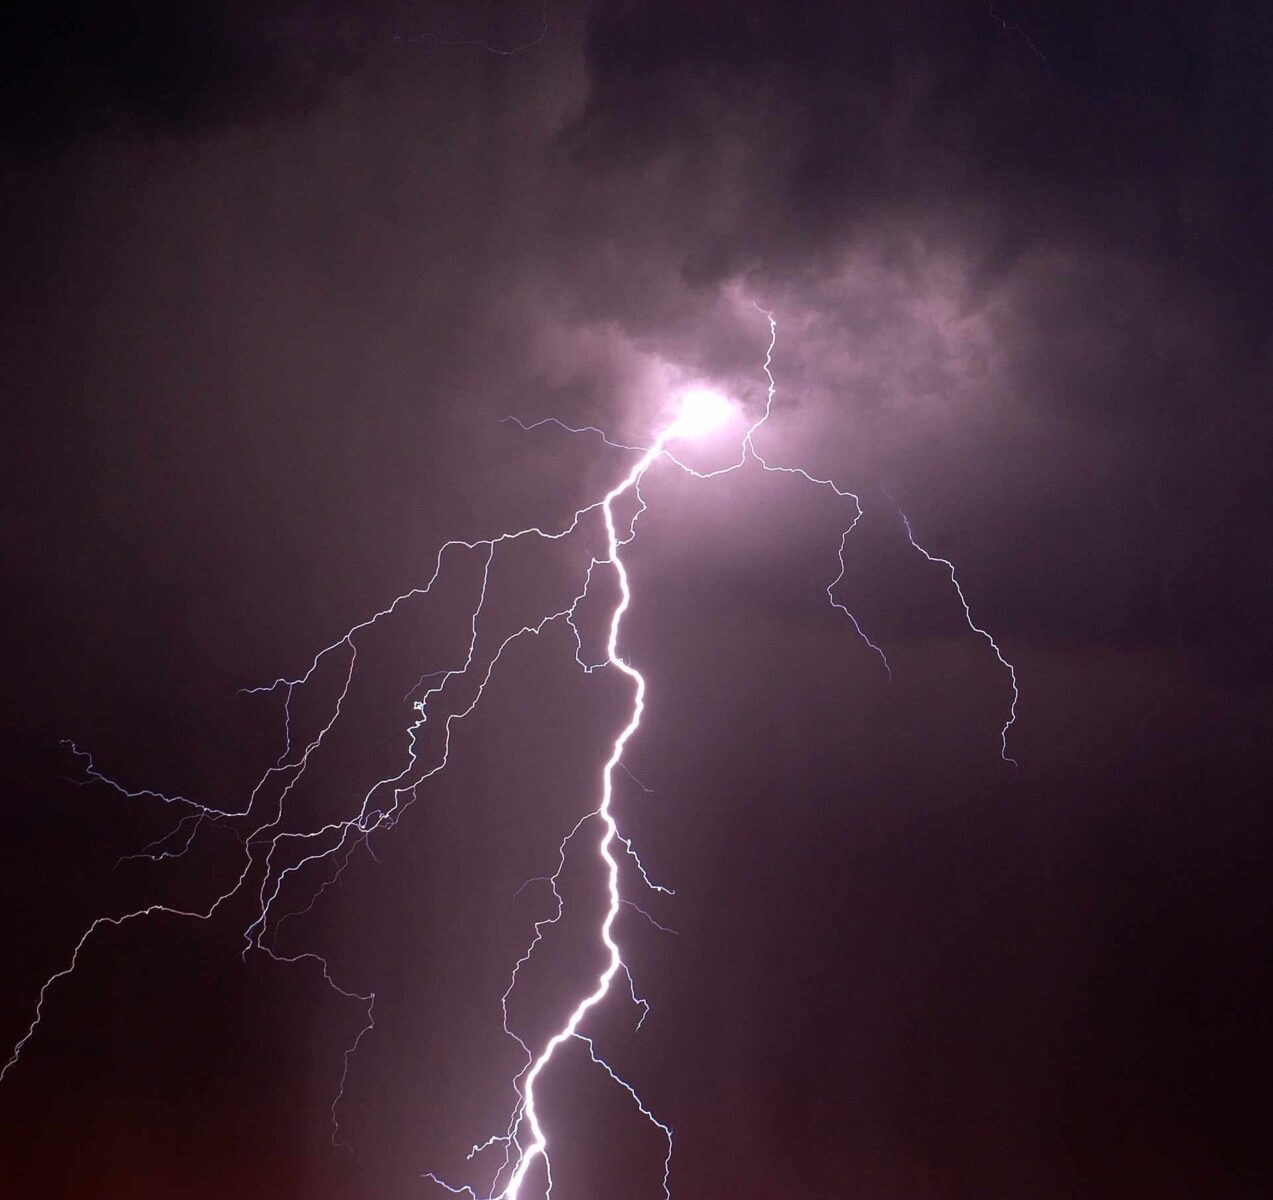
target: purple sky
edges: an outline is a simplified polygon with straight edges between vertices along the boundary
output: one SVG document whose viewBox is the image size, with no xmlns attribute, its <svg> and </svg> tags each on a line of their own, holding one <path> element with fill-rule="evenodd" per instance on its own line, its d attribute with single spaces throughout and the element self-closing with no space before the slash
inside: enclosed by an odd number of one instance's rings
<svg viewBox="0 0 1273 1200">
<path fill-rule="evenodd" d="M 649 904 L 669 936 L 626 913 L 619 930 L 652 1013 L 638 1034 L 618 1002 L 596 1021 L 598 1041 L 678 1134 L 672 1194 L 697 1200 L 1238 1199 L 1268 1195 L 1260 1114 L 1244 1098 L 1266 1079 L 1270 720 L 1270 213 L 1273 21 L 1253 0 L 1206 4 L 740 2 L 168 5 L 16 4 L 0 18 L 3 72 L 6 613 L 0 1045 L 22 1036 L 38 991 L 95 916 L 215 896 L 242 856 L 229 830 L 210 830 L 183 863 L 116 862 L 172 827 L 172 810 L 91 784 L 58 741 L 74 737 L 119 781 L 236 808 L 282 746 L 281 704 L 235 691 L 304 670 L 316 651 L 429 575 L 441 542 L 563 520 L 620 478 L 631 457 L 547 427 L 528 433 L 499 419 L 552 417 L 648 439 L 678 379 L 710 382 L 754 414 L 764 405 L 765 307 L 778 319 L 775 407 L 761 449 L 861 494 L 840 595 L 891 658 L 893 681 L 825 597 L 848 508 L 832 496 L 754 469 L 705 483 L 654 467 L 637 540 L 625 651 L 650 679 L 648 712 L 619 804 L 646 861 L 679 894 Z M 0 1189 L 21 1197 L 421 1199 L 506 1117 L 516 1057 L 499 1031 L 499 995 L 547 895 L 521 882 L 552 869 L 557 841 L 592 804 L 600 760 L 627 710 L 620 680 L 579 672 L 562 630 L 517 648 L 456 741 L 453 764 L 279 941 L 290 952 L 320 950 L 349 989 L 377 992 L 377 1025 L 353 1058 L 340 1112 L 345 1149 L 330 1146 L 329 1109 L 360 1014 L 307 969 L 239 955 L 248 902 L 205 924 L 160 918 L 96 937 L 0 1090 Z M 297 823 L 326 819 L 401 758 L 411 684 L 461 648 L 480 563 L 457 556 L 437 591 L 368 637 L 346 719 L 294 800 Z M 579 1056 L 548 1085 L 563 1198 L 658 1196 L 659 1140 Z M 583 861 L 565 879 L 572 915 L 515 998 L 515 1021 L 542 1038 L 588 966 L 599 892 Z M 497 640 L 574 585 L 579 552 L 518 549 L 499 560 L 482 637 Z M 975 614 L 1016 665 L 1023 693 L 1010 770 L 997 757 L 1008 684 L 942 575 L 907 545 L 899 505 L 928 549 L 954 560 Z M 336 674 L 296 707 L 297 728 L 315 727 Z"/>
</svg>

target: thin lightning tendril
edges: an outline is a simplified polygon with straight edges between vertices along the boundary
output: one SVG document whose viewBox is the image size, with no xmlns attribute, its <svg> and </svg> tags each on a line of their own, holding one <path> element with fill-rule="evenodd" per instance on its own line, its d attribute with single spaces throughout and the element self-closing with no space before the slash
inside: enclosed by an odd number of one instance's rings
<svg viewBox="0 0 1273 1200">
<path fill-rule="evenodd" d="M 946 568 L 963 610 L 968 627 L 988 643 L 995 657 L 1008 673 L 1011 685 L 1012 698 L 1008 717 L 1000 731 L 1000 755 L 1003 760 L 1014 767 L 1019 765 L 1016 759 L 1010 756 L 1007 749 L 1007 735 L 1017 717 L 1017 708 L 1020 697 L 1015 666 L 1006 659 L 992 634 L 976 624 L 953 563 L 949 560 L 932 554 L 916 541 L 909 518 L 903 511 L 900 515 L 910 544 L 929 562 L 942 565 Z"/>
<path fill-rule="evenodd" d="M 763 366 L 767 386 L 764 410 L 743 434 L 736 461 L 714 470 L 696 471 L 673 452 L 669 445 L 692 434 L 686 413 L 669 423 L 647 447 L 618 442 L 596 427 L 572 427 L 552 416 L 531 422 L 505 418 L 529 433 L 550 424 L 574 435 L 597 435 L 607 447 L 640 456 L 618 483 L 556 530 L 533 526 L 478 540 L 451 539 L 439 547 L 429 581 L 405 592 L 318 652 L 302 675 L 243 690 L 248 694 L 282 695 L 284 749 L 254 784 L 241 808 L 220 808 L 150 789 L 129 789 L 99 770 L 93 756 L 72 743 L 66 744 L 82 765 L 84 783 L 101 783 L 129 800 L 152 800 L 184 811 L 174 827 L 131 857 L 168 862 L 188 855 L 205 829 L 226 829 L 242 847 L 242 864 L 227 888 L 200 904 L 151 904 L 122 915 L 98 917 L 83 931 L 66 965 L 47 978 L 38 993 L 32 1019 L 0 1071 L 0 1081 L 12 1070 L 41 1023 L 49 990 L 76 970 L 86 943 L 103 927 L 115 927 L 160 914 L 207 922 L 255 877 L 255 916 L 243 933 L 243 956 L 256 949 L 279 963 L 312 965 L 335 993 L 362 1006 L 364 1020 L 343 1054 L 339 1083 L 331 1106 L 332 1142 L 341 1146 L 339 1112 L 355 1053 L 375 1025 L 375 992 L 358 992 L 336 983 L 326 958 L 314 952 L 286 953 L 277 948 L 283 923 L 306 914 L 340 879 L 358 848 L 372 853 L 370 835 L 393 828 L 417 797 L 418 789 L 449 765 L 454 726 L 475 712 L 504 654 L 517 642 L 563 624 L 569 631 L 576 663 L 587 675 L 604 668 L 625 678 L 631 691 L 628 719 L 613 740 L 600 773 L 598 802 L 561 838 L 554 874 L 524 883 L 547 883 L 553 901 L 550 915 L 535 920 L 530 941 L 514 965 L 500 1002 L 503 1032 L 521 1048 L 525 1064 L 512 1082 L 516 1101 L 503 1131 L 473 1145 L 467 1157 L 471 1164 L 489 1151 L 503 1151 L 488 1188 L 451 1184 L 430 1171 L 424 1176 L 451 1193 L 477 1200 L 518 1200 L 536 1169 L 543 1179 L 543 1196 L 552 1194 L 552 1159 L 539 1108 L 541 1084 L 562 1048 L 583 1044 L 590 1059 L 632 1098 L 640 1113 L 667 1141 L 661 1189 L 669 1198 L 673 1132 L 599 1054 L 584 1026 L 621 974 L 641 1027 L 650 1010 L 622 956 L 615 928 L 622 910 L 631 909 L 660 931 L 674 933 L 623 893 L 621 864 L 628 861 L 649 892 L 671 896 L 674 890 L 654 881 L 616 817 L 616 772 L 622 772 L 645 794 L 652 792 L 622 760 L 641 724 L 646 702 L 646 680 L 619 650 L 623 623 L 632 602 L 632 587 L 622 552 L 633 540 L 647 504 L 640 487 L 648 472 L 661 460 L 700 480 L 714 479 L 753 462 L 765 472 L 793 475 L 852 504 L 852 517 L 837 546 L 839 572 L 825 588 L 829 603 L 847 617 L 861 641 L 893 675 L 887 657 L 835 593 L 847 574 L 845 543 L 864 515 L 859 496 L 798 466 L 770 462 L 756 447 L 755 437 L 772 415 L 777 386 L 771 369 L 778 331 L 774 314 L 758 309 L 768 320 L 770 335 Z M 406 763 L 368 788 L 355 814 L 302 831 L 284 828 L 286 803 L 341 716 L 355 676 L 361 634 L 433 592 L 447 560 L 467 552 L 481 564 L 480 584 L 468 618 L 467 646 L 458 665 L 424 673 L 406 697 L 415 715 L 406 727 Z M 595 935 L 604 952 L 604 967 L 555 1031 L 535 1051 L 510 1024 L 509 1003 L 524 968 L 566 908 L 559 885 L 570 845 L 588 829 L 606 880 L 606 905 Z M 488 652 L 480 652 L 479 628 L 498 548 L 526 538 L 560 543 L 599 518 L 604 531 L 604 556 L 591 555 L 580 589 L 568 605 L 521 626 Z M 604 659 L 589 662 L 576 618 L 600 568 L 611 572 L 619 593 L 609 617 Z M 332 669 L 340 683 L 326 719 L 308 741 L 297 739 L 293 710 L 294 696 Z M 986 639 L 1012 679 L 1013 706 L 1000 738 L 1005 761 L 1007 731 L 1016 719 L 1017 675 L 989 633 L 974 623 L 953 565 L 918 545 L 906 520 L 907 538 L 928 560 L 947 567 L 971 629 Z M 284 890 L 316 870 L 323 874 L 306 903 L 280 912 Z M 421 737 L 440 729 L 440 747 L 426 755 Z M 615 515 L 620 500 L 633 506 L 624 522 Z"/>
</svg>

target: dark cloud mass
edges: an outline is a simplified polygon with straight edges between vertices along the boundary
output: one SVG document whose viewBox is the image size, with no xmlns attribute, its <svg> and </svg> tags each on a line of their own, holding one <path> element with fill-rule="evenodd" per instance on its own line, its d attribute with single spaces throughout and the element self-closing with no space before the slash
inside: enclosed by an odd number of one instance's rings
<svg viewBox="0 0 1273 1200">
<path fill-rule="evenodd" d="M 176 5 L 141 1 L 114 5 L 71 3 L 8 7 L 4 20 L 4 136 L 10 149 L 35 155 L 61 151 L 73 142 L 121 129 L 135 129 L 146 134 L 209 134 L 226 127 L 315 106 L 325 98 L 334 79 L 352 64 L 349 54 L 330 38 L 323 45 L 298 23 L 290 20 L 298 6 L 194 3 Z"/>
<path fill-rule="evenodd" d="M 123 782 L 236 805 L 281 749 L 278 703 L 235 690 L 299 670 L 339 632 L 427 576 L 441 541 L 561 518 L 611 483 L 624 459 L 598 443 L 499 423 L 548 416 L 645 438 L 678 380 L 710 380 L 754 412 L 764 403 L 765 308 L 778 320 L 768 454 L 855 488 L 864 508 L 837 594 L 890 653 L 893 680 L 824 599 L 848 505 L 787 478 L 746 472 L 705 483 L 656 471 L 630 561 L 637 596 L 624 634 L 652 689 L 623 811 L 643 854 L 679 895 L 620 929 L 652 1014 L 638 1035 L 618 1006 L 598 1017 L 597 1039 L 677 1130 L 676 1197 L 1250 1199 L 1271 1193 L 1258 1093 L 1267 1077 L 1273 555 L 1270 551 L 1273 16 L 1263 3 L 598 2 L 136 3 L 9 5 L 0 20 L 4 289 L 6 639 L 1 1046 L 22 1036 L 39 989 L 96 914 L 208 902 L 241 861 L 229 831 L 210 831 L 183 863 L 119 860 L 172 827 L 165 805 L 89 785 L 58 739 L 74 736 Z M 321 950 L 351 989 L 377 991 L 377 1025 L 352 1058 L 333 1147 L 330 1107 L 359 1014 L 304 969 L 239 955 L 247 902 L 206 925 L 161 918 L 95 936 L 0 1093 L 5 1194 L 42 1197 L 421 1197 L 504 1117 L 517 1058 L 498 1034 L 498 999 L 544 898 L 530 887 L 594 792 L 598 759 L 623 716 L 622 688 L 572 669 L 570 640 L 550 634 L 510 656 L 434 787 L 279 936 L 283 953 Z M 368 632 L 344 722 L 290 803 L 295 821 L 327 820 L 401 759 L 407 689 L 461 646 L 478 567 L 457 559 L 438 594 Z M 546 1103 L 563 1151 L 555 1196 L 657 1196 L 658 1140 L 580 1062 L 565 1063 Z M 583 968 L 598 882 L 583 868 L 564 880 L 575 912 L 518 993 L 513 1018 L 538 1037 Z M 483 633 L 494 639 L 569 588 L 569 552 L 501 558 Z M 956 562 L 975 613 L 1016 664 L 1022 692 L 1012 772 L 995 757 L 1007 683 L 937 570 L 906 545 L 899 506 L 925 545 Z M 314 728 L 338 681 L 320 676 L 295 729 Z"/>
</svg>

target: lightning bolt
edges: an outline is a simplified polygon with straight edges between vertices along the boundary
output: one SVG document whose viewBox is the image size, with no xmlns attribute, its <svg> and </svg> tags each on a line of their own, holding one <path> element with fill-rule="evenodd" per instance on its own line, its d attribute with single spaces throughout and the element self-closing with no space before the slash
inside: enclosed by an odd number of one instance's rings
<svg viewBox="0 0 1273 1200">
<path fill-rule="evenodd" d="M 697 471 L 675 451 L 715 417 L 708 402 L 684 403 L 681 411 L 644 447 L 616 441 L 596 427 L 572 427 L 552 416 L 529 422 L 507 417 L 528 433 L 550 425 L 573 435 L 599 437 L 608 447 L 638 456 L 618 482 L 559 528 L 528 527 L 479 540 L 452 539 L 438 549 L 431 576 L 318 651 L 303 674 L 244 690 L 283 698 L 283 750 L 256 782 L 242 807 L 223 809 L 149 789 L 129 789 L 100 770 L 90 754 L 71 744 L 87 783 L 103 784 L 129 800 L 154 801 L 182 812 L 174 828 L 138 853 L 157 862 L 183 858 L 206 829 L 229 829 L 242 848 L 242 863 L 225 888 L 198 905 L 152 904 L 118 916 L 100 916 L 85 929 L 64 967 L 48 977 L 39 991 L 31 1020 L 0 1072 L 0 1081 L 13 1069 L 40 1025 L 49 989 L 75 972 L 85 943 L 101 930 L 160 915 L 207 922 L 228 901 L 254 886 L 256 915 L 243 933 L 243 955 L 259 950 L 278 962 L 312 967 L 336 994 L 361 1006 L 365 1018 L 346 1050 L 331 1113 L 333 1144 L 340 1144 L 339 1114 L 352 1058 L 375 1024 L 375 995 L 338 984 L 325 957 L 315 952 L 285 953 L 276 948 L 282 923 L 309 912 L 375 832 L 391 830 L 418 796 L 418 789 L 449 766 L 454 727 L 476 711 L 501 660 L 516 642 L 565 625 L 572 635 L 575 662 L 587 674 L 602 669 L 622 676 L 630 689 L 628 715 L 601 767 L 597 800 L 559 843 L 557 869 L 545 879 L 554 900 L 552 914 L 538 920 L 500 1000 L 503 1030 L 524 1052 L 524 1065 L 511 1084 L 516 1099 L 503 1131 L 471 1146 L 470 1163 L 490 1149 L 504 1151 L 488 1188 L 449 1183 L 431 1171 L 424 1176 L 451 1193 L 477 1200 L 517 1200 L 542 1176 L 545 1197 L 552 1191 L 552 1156 L 539 1105 L 544 1076 L 567 1048 L 585 1046 L 589 1060 L 629 1095 L 643 1117 L 666 1139 L 662 1191 L 668 1200 L 673 1132 L 599 1053 L 586 1023 L 623 977 L 627 996 L 644 1019 L 650 1007 L 639 995 L 614 930 L 623 907 L 633 908 L 659 929 L 671 933 L 623 892 L 621 862 L 631 862 L 644 886 L 657 893 L 674 893 L 652 879 L 615 813 L 616 773 L 622 771 L 647 792 L 624 762 L 625 749 L 641 727 L 647 696 L 646 678 L 621 652 L 622 630 L 634 597 L 623 551 L 633 541 L 646 506 L 641 483 L 660 462 L 705 481 L 754 465 L 768 473 L 794 475 L 850 504 L 850 516 L 838 543 L 839 572 L 825 587 L 829 603 L 847 617 L 861 641 L 892 675 L 885 651 L 872 640 L 836 592 L 846 575 L 845 545 L 864 515 L 858 495 L 801 467 L 769 460 L 756 446 L 756 437 L 772 416 L 776 390 L 772 366 L 778 324 L 772 313 L 762 310 L 770 332 L 763 365 L 767 386 L 764 408 L 742 436 L 736 460 L 713 470 Z M 414 716 L 405 728 L 406 764 L 371 785 L 353 814 L 306 829 L 285 828 L 287 802 L 342 715 L 355 676 L 361 634 L 432 593 L 448 561 L 458 555 L 472 555 L 480 565 L 480 581 L 468 617 L 467 645 L 454 665 L 424 674 L 408 695 Z M 521 972 L 565 909 L 559 882 L 574 841 L 588 835 L 605 879 L 605 909 L 594 932 L 604 960 L 599 972 L 551 1034 L 534 1050 L 511 1026 L 508 1006 Z M 602 556 L 591 555 L 578 591 L 567 604 L 522 625 L 489 651 L 481 649 L 479 625 L 499 548 L 524 539 L 559 543 L 580 534 L 599 520 L 604 541 Z M 604 659 L 588 662 L 576 617 L 600 569 L 611 572 L 619 595 L 609 615 Z M 298 737 L 292 713 L 295 695 L 331 672 L 338 683 L 335 699 L 309 740 Z M 986 639 L 1013 681 L 1012 711 L 1001 733 L 1002 757 L 1018 700 L 1016 674 L 989 633 L 975 624 L 953 565 L 918 546 L 906 521 L 908 539 L 927 559 L 947 567 L 971 629 Z M 306 873 L 323 873 L 305 906 L 281 912 L 283 895 Z M 438 746 L 428 751 L 422 738 L 436 729 Z M 623 520 L 617 512 L 620 501 L 632 509 Z"/>
<path fill-rule="evenodd" d="M 610 618 L 606 662 L 628 678 L 633 688 L 630 718 L 615 739 L 602 771 L 600 803 L 594 813 L 602 828 L 597 850 L 606 868 L 607 905 L 598 934 L 606 952 L 605 965 L 590 993 L 580 1000 L 564 1022 L 534 1058 L 521 1083 L 521 1102 L 511 1126 L 510 1143 L 518 1151 L 508 1183 L 499 1196 L 517 1200 L 532 1168 L 542 1159 L 551 1190 L 551 1170 L 547 1141 L 537 1109 L 537 1084 L 562 1045 L 577 1037 L 585 1017 L 608 995 L 613 979 L 625 968 L 613 928 L 623 903 L 615 849 L 621 838 L 613 810 L 614 775 L 629 741 L 641 724 L 647 686 L 644 676 L 619 653 L 619 636 L 623 618 L 631 603 L 630 579 L 619 549 L 634 536 L 635 518 L 629 528 L 629 536 L 621 541 L 614 512 L 614 501 L 638 487 L 640 480 L 678 432 L 678 423 L 661 432 L 624 479 L 606 494 L 601 504 L 609 553 L 605 562 L 612 566 L 621 595 Z M 524 1146 L 521 1139 L 523 1128 L 529 1140 Z"/>
</svg>

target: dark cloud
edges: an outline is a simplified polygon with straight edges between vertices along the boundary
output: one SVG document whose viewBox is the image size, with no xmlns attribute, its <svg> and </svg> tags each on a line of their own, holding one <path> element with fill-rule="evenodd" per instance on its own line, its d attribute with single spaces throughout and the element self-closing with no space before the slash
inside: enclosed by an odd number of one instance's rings
<svg viewBox="0 0 1273 1200">
<path fill-rule="evenodd" d="M 740 277 L 767 296 L 809 295 L 809 281 L 841 275 L 865 254 L 883 265 L 889 299 L 857 298 L 842 314 L 843 353 L 860 359 L 873 322 L 897 320 L 944 259 L 962 280 L 945 288 L 966 313 L 984 314 L 997 361 L 989 374 L 965 387 L 949 375 L 957 350 L 930 345 L 900 373 L 893 353 L 871 372 L 898 394 L 927 372 L 926 391 L 999 396 L 985 451 L 989 487 L 1013 470 L 995 452 L 1008 410 L 1031 413 L 1051 446 L 1000 446 L 1003 455 L 1044 453 L 1068 487 L 1111 458 L 1119 462 L 1118 501 L 1094 504 L 1088 516 L 995 494 L 990 513 L 967 514 L 999 541 L 1021 539 L 1002 523 L 1004 506 L 1028 524 L 1109 519 L 1117 529 L 1105 553 L 1091 542 L 1085 582 L 1126 613 L 1118 636 L 1180 628 L 1230 679 L 1268 679 L 1271 646 L 1249 601 L 1271 582 L 1231 521 L 1234 488 L 1249 494 L 1254 525 L 1271 516 L 1257 483 L 1268 471 L 1266 244 L 1255 232 L 1268 222 L 1270 30 L 1261 6 L 1064 6 L 908 5 L 847 11 L 835 5 L 618 5 L 597 8 L 586 41 L 589 89 L 584 109 L 563 135 L 576 162 L 644 189 L 654 214 L 631 236 L 662 248 L 692 289 Z M 1175 575 L 1176 616 L 1147 620 L 1143 601 L 1108 593 L 1096 578 L 1118 575 L 1129 554 L 1137 571 Z M 1240 636 L 1209 620 L 1221 574 L 1236 583 L 1220 605 L 1242 615 Z M 1087 629 L 1107 626 L 1081 597 L 1071 611 Z M 910 313 L 904 322 L 932 329 L 932 319 Z M 1246 562 L 1232 577 L 1215 560 Z M 838 310 L 824 292 L 822 322 Z M 1185 566 L 1154 565 L 1178 557 L 1183 538 Z"/>
<path fill-rule="evenodd" d="M 231 125 L 307 111 L 325 98 L 332 83 L 357 61 L 348 49 L 304 26 L 298 4 L 128 3 L 70 2 L 7 6 L 3 20 L 3 137 L 9 149 L 31 156 L 55 152 L 76 141 L 127 128 L 147 134 L 199 136 Z"/>
<path fill-rule="evenodd" d="M 144 136 L 204 137 L 234 126 L 298 118 L 330 102 L 333 88 L 390 42 L 415 46 L 418 51 L 466 47 L 503 55 L 534 44 L 544 35 L 544 8 L 533 0 L 510 3 L 492 0 L 479 4 L 380 2 L 356 6 L 297 0 L 241 0 L 225 4 L 201 0 L 175 5 L 149 0 L 109 3 L 98 0 L 56 0 L 53 4 L 9 4 L 0 20 L 0 100 L 3 104 L 0 139 L 7 150 L 22 157 L 56 154 L 79 142 L 121 132 Z"/>
<path fill-rule="evenodd" d="M 1062 232 L 1171 258 L 1187 254 L 1192 198 L 1202 240 L 1214 243 L 1224 231 L 1208 220 L 1207 188 L 1231 189 L 1249 200 L 1265 166 L 1270 104 L 1261 87 L 1272 51 L 1261 5 L 1129 6 L 1112 15 L 1099 5 L 1037 6 L 1008 26 L 983 4 L 872 6 L 853 11 L 811 4 L 681 5 L 600 5 L 587 37 L 590 95 L 570 136 L 587 159 L 618 164 L 680 153 L 716 158 L 740 143 L 743 190 L 741 213 L 752 223 L 736 235 L 738 254 L 765 257 L 790 247 L 807 255 L 852 234 L 861 223 L 920 219 L 934 229 L 971 220 L 989 250 L 1008 255 Z"/>
</svg>

